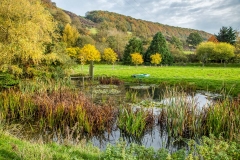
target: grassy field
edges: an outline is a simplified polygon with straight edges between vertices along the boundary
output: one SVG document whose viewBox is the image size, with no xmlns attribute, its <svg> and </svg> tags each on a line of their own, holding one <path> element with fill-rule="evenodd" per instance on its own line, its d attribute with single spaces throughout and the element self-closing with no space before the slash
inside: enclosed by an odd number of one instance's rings
<svg viewBox="0 0 240 160">
<path fill-rule="evenodd" d="M 112 65 L 106 65 L 94 64 L 94 75 L 97 76 L 105 75 L 108 76 L 115 76 L 120 79 L 124 80 L 126 82 L 137 82 L 138 80 L 131 77 L 131 75 L 136 74 L 150 74 L 150 77 L 141 80 L 144 83 L 162 84 L 169 85 L 176 85 L 193 86 L 197 89 L 202 90 L 217 92 L 225 91 L 225 93 L 230 94 L 236 96 L 240 93 L 240 68 L 228 67 L 187 67 L 177 66 L 165 67 L 143 66 L 139 66 L 137 67 L 133 66 L 115 65 L 113 70 Z M 74 73 L 88 74 L 88 65 L 85 65 L 82 71 L 80 66 L 74 67 Z"/>
</svg>

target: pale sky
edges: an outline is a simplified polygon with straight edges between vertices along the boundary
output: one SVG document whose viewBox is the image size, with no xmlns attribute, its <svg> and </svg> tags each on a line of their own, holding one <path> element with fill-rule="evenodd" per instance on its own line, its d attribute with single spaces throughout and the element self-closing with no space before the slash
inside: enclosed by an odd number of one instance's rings
<svg viewBox="0 0 240 160">
<path fill-rule="evenodd" d="M 240 0 L 91 0 L 87 1 L 79 0 L 52 0 L 52 2 L 56 2 L 57 6 L 62 9 L 70 11 L 76 14 L 81 16 L 85 16 L 86 12 L 96 10 L 100 10 L 118 13 L 124 15 L 133 17 L 133 18 L 145 20 L 153 22 L 186 28 L 201 30 L 208 32 L 212 34 L 217 34 L 222 26 L 231 27 L 236 30 L 240 31 Z"/>
</svg>

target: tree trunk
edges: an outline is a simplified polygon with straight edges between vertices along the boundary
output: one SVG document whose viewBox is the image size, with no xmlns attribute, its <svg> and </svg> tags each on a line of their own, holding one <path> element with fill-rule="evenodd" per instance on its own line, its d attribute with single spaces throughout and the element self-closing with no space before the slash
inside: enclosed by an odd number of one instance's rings
<svg viewBox="0 0 240 160">
<path fill-rule="evenodd" d="M 90 61 L 89 72 L 89 74 L 92 80 L 94 80 L 94 73 L 93 68 L 94 70 L 93 61 Z"/>
</svg>

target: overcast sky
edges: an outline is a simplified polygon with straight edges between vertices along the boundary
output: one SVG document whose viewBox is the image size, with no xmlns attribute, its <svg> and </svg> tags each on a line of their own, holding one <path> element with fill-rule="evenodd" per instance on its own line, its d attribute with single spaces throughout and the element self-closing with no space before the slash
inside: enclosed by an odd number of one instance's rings
<svg viewBox="0 0 240 160">
<path fill-rule="evenodd" d="M 169 25 L 195 29 L 202 30 L 213 34 L 217 34 L 222 26 L 231 27 L 236 30 L 240 31 L 240 0 L 85 0 L 87 1 L 79 0 L 51 0 L 56 3 L 59 8 L 73 12 L 78 15 L 85 16 L 85 12 L 96 10 L 100 10 L 113 12 L 121 14 L 135 18 Z"/>
</svg>

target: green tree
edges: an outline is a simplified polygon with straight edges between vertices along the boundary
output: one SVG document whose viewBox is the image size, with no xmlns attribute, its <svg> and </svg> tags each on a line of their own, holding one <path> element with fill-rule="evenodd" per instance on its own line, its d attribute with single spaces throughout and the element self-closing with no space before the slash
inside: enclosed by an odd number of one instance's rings
<svg viewBox="0 0 240 160">
<path fill-rule="evenodd" d="M 190 45 L 192 45 L 194 48 L 203 41 L 203 39 L 198 32 L 193 32 L 192 34 L 191 32 L 187 38 L 186 42 Z"/>
<path fill-rule="evenodd" d="M 143 63 L 144 62 L 143 59 L 142 55 L 139 53 L 132 53 L 131 55 L 131 59 L 132 63 L 136 65 L 136 66 Z"/>
<path fill-rule="evenodd" d="M 219 31 L 218 35 L 214 35 L 216 36 L 218 41 L 220 42 L 224 42 L 229 43 L 233 45 L 235 43 L 237 35 L 237 32 L 236 31 L 231 28 L 233 27 L 224 27 L 224 26 L 220 29 L 220 33 Z"/>
<path fill-rule="evenodd" d="M 0 0 L 0 33 L 4 35 L 0 39 L 0 70 L 12 72 L 16 74 L 21 74 L 26 75 L 30 67 L 36 67 L 47 61 L 53 61 L 59 58 L 57 53 L 51 54 L 46 52 L 47 48 L 49 44 L 53 43 L 53 40 L 56 35 L 56 24 L 53 19 L 49 12 L 41 5 L 40 1 L 36 0 Z"/>
<path fill-rule="evenodd" d="M 63 31 L 63 38 L 62 36 L 63 41 L 67 44 L 67 47 L 75 47 L 76 45 L 76 43 L 78 39 L 80 36 L 80 35 L 77 29 L 75 28 L 77 27 L 72 27 L 69 23 L 67 24 L 66 25 Z"/>
<path fill-rule="evenodd" d="M 131 54 L 133 53 L 137 53 L 135 52 L 142 54 L 143 50 L 143 49 L 142 41 L 141 40 L 136 38 L 135 36 L 134 38 L 130 39 L 128 44 L 126 46 L 124 52 L 123 59 L 123 63 L 126 64 L 131 64 Z"/>
<path fill-rule="evenodd" d="M 150 45 L 147 50 L 144 56 L 144 59 L 145 63 L 150 63 L 151 59 L 150 56 L 156 53 L 161 53 L 162 58 L 162 62 L 160 62 L 164 65 L 171 65 L 173 62 L 173 58 L 170 52 L 169 51 L 166 41 L 166 40 L 162 34 L 163 33 L 160 32 L 156 33 L 152 40 Z"/>
<path fill-rule="evenodd" d="M 203 42 L 201 43 L 197 46 L 196 53 L 200 61 L 201 61 L 203 66 L 204 66 L 204 65 L 210 58 L 211 56 L 214 60 L 214 53 L 215 43 L 213 42 Z"/>
<path fill-rule="evenodd" d="M 179 50 L 183 50 L 183 44 L 181 40 L 174 36 L 173 35 L 170 41 L 170 42 L 174 47 L 175 48 Z"/>
</svg>

